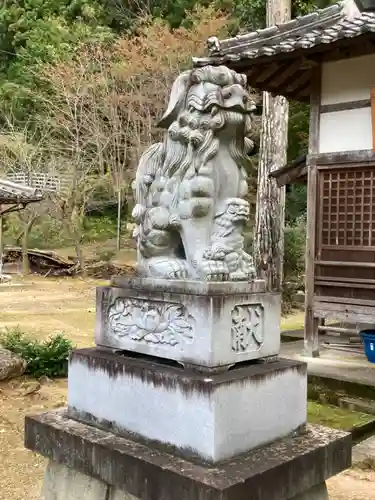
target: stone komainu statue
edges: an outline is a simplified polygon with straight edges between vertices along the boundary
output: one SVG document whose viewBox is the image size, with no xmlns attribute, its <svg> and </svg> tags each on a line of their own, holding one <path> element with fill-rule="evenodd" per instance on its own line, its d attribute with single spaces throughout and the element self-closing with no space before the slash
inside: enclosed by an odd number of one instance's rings
<svg viewBox="0 0 375 500">
<path fill-rule="evenodd" d="M 143 276 L 176 279 L 182 278 L 219 281 L 248 280 L 254 277 L 253 259 L 244 251 L 243 228 L 249 216 L 249 204 L 244 198 L 248 189 L 244 164 L 254 145 L 248 137 L 252 123 L 251 113 L 254 107 L 246 90 L 246 77 L 224 67 L 206 67 L 182 72 L 173 85 L 168 107 L 159 125 L 167 130 L 164 141 L 153 145 L 141 157 L 134 184 L 136 204 L 132 214 L 137 225 L 134 235 L 137 239 L 138 257 L 138 271 Z"/>
</svg>

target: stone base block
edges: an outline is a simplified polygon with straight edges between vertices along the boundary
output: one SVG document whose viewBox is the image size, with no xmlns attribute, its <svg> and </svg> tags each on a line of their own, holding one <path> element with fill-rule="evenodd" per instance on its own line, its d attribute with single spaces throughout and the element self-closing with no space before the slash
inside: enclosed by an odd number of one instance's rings
<svg viewBox="0 0 375 500">
<path fill-rule="evenodd" d="M 177 457 L 164 450 L 157 449 L 69 419 L 63 410 L 26 418 L 25 435 L 26 447 L 47 457 L 53 462 L 47 470 L 43 500 L 112 500 L 249 500 L 327 500 L 324 482 L 330 477 L 351 466 L 351 437 L 347 433 L 322 427 L 308 426 L 303 434 L 293 437 L 288 437 L 274 443 L 245 454 L 228 462 L 213 466 L 201 464 Z M 89 498 L 85 492 L 86 488 L 93 494 Z M 75 484 L 79 497 L 75 492 Z"/>
<path fill-rule="evenodd" d="M 225 373 L 206 375 L 182 368 L 130 357 L 98 349 L 75 350 L 71 356 L 69 368 L 68 397 L 68 409 L 70 416 L 78 420 L 96 425 L 122 435 L 131 435 L 167 446 L 185 456 L 197 456 L 209 462 L 216 462 L 226 459 L 294 432 L 306 423 L 307 375 L 306 364 L 298 361 L 282 360 L 236 367 Z"/>
<path fill-rule="evenodd" d="M 323 483 L 308 490 L 296 496 L 294 496 L 292 500 L 329 500 L 328 492 L 327 487 L 325 483 Z"/>
<path fill-rule="evenodd" d="M 139 500 L 129 493 L 118 489 L 109 485 L 101 480 L 82 473 L 74 469 L 66 467 L 66 466 L 53 461 L 49 461 L 44 478 L 41 500 Z"/>
<path fill-rule="evenodd" d="M 95 341 L 97 345 L 175 360 L 184 364 L 199 365 L 208 369 L 235 364 L 239 362 L 278 355 L 280 347 L 280 294 L 265 293 L 265 283 L 260 280 L 248 283 L 208 283 L 189 281 L 157 280 L 136 278 L 132 279 L 114 278 L 111 287 L 100 287 L 97 291 L 97 319 Z"/>
<path fill-rule="evenodd" d="M 100 480 L 77 471 L 52 461 L 47 464 L 41 500 L 139 500 L 138 498 L 125 491 L 119 489 L 109 485 Z M 303 493 L 293 497 L 291 500 L 328 500 L 328 492 L 325 482 L 310 489 Z"/>
</svg>

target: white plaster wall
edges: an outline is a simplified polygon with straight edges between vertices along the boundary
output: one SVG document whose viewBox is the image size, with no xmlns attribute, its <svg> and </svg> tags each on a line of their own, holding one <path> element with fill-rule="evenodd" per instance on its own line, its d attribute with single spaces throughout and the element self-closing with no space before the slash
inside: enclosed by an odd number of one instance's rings
<svg viewBox="0 0 375 500">
<path fill-rule="evenodd" d="M 375 86 L 375 54 L 346 60 L 323 63 L 322 74 L 322 83 L 321 106 L 327 105 L 370 99 L 371 87 Z M 324 113 L 320 114 L 320 140 L 319 153 L 325 153 L 372 149 L 372 134 L 371 107 L 366 108 Z"/>
<path fill-rule="evenodd" d="M 106 373 L 98 368 L 89 368 L 86 364 L 75 361 L 70 364 L 69 375 L 68 406 L 80 412 L 89 413 L 97 419 L 114 423 L 119 429 L 183 449 L 190 449 L 203 458 L 213 461 L 220 461 L 262 445 L 289 434 L 306 422 L 307 376 L 295 369 L 291 369 L 272 374 L 259 380 L 250 378 L 217 387 L 212 394 L 193 392 L 183 393 L 179 387 L 158 387 L 125 373 L 117 378 L 112 378 Z"/>
<path fill-rule="evenodd" d="M 339 152 L 359 150 L 365 150 L 372 149 L 372 133 L 371 108 L 361 108 L 336 112 L 322 113 L 320 116 L 320 128 L 319 153 Z"/>
<path fill-rule="evenodd" d="M 321 103 L 323 105 L 334 104 L 366 99 L 370 99 L 370 88 L 375 85 L 375 54 L 365 56 L 344 60 L 329 62 L 323 64 L 322 73 L 322 86 L 321 90 L 322 94 Z"/>
</svg>

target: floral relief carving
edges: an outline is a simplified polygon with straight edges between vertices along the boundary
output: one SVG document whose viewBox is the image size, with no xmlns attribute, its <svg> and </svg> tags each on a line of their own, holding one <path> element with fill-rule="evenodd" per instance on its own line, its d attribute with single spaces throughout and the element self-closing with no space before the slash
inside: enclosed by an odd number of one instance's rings
<svg viewBox="0 0 375 500">
<path fill-rule="evenodd" d="M 264 341 L 263 318 L 263 307 L 259 304 L 252 304 L 250 305 L 238 305 L 234 307 L 231 314 L 232 318 L 231 336 L 232 346 L 232 350 L 237 353 L 255 351 L 260 349 Z"/>
<path fill-rule="evenodd" d="M 194 337 L 194 332 L 193 319 L 188 313 L 184 306 L 176 304 L 170 304 L 159 302 L 147 302 L 133 299 L 121 298 L 117 298 L 109 308 L 108 315 L 108 325 L 112 334 L 120 338 L 128 337 L 131 341 L 142 342 L 153 344 L 164 344 L 175 346 L 181 343 L 189 343 L 193 341 Z"/>
</svg>

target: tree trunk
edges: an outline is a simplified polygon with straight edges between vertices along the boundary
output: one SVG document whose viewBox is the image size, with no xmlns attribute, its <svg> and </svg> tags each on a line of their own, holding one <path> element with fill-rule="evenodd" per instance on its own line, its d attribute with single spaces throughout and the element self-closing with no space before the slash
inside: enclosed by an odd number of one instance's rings
<svg viewBox="0 0 375 500">
<path fill-rule="evenodd" d="M 22 240 L 22 259 L 23 275 L 26 276 L 29 274 L 30 270 L 29 260 L 28 253 L 28 240 L 30 232 L 34 223 L 37 217 L 33 217 L 26 222 L 25 222 L 24 226 L 24 230 Z"/>
<path fill-rule="evenodd" d="M 1 281 L 3 274 L 3 269 L 4 253 L 3 234 L 3 227 L 4 229 L 3 221 L 3 217 L 4 216 L 0 215 L 0 281 Z M 0 205 L 0 209 L 1 211 L 1 207 Z"/>
<path fill-rule="evenodd" d="M 121 243 L 121 213 L 122 195 L 121 188 L 119 188 L 118 191 L 118 197 L 117 204 L 118 202 L 117 219 L 117 236 L 116 247 L 117 251 L 120 251 Z"/>
<path fill-rule="evenodd" d="M 288 102 L 284 97 L 278 96 L 274 97 L 264 91 L 263 96 L 263 112 L 258 171 L 258 178 L 257 201 L 254 241 L 254 257 L 258 275 L 266 279 L 268 290 L 281 290 L 283 275 L 284 234 L 285 204 L 285 188 L 278 188 L 275 180 L 268 177 L 270 173 L 286 164 L 287 158 L 288 115 L 289 107 Z M 291 0 L 268 0 L 267 7 L 267 27 L 289 21 L 291 14 Z"/>
<path fill-rule="evenodd" d="M 75 245 L 75 250 L 77 259 L 79 264 L 80 269 L 84 274 L 85 272 L 85 261 L 82 249 L 81 244 L 80 242 L 76 241 L 74 247 Z"/>
</svg>

